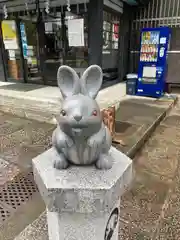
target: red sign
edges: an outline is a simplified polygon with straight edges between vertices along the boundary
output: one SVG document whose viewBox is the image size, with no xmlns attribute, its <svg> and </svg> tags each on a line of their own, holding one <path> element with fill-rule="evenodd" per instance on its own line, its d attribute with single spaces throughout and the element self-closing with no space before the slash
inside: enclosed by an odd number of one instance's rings
<svg viewBox="0 0 180 240">
<path fill-rule="evenodd" d="M 119 38 L 119 24 L 113 24 L 113 26 L 114 38 L 117 39 Z"/>
</svg>

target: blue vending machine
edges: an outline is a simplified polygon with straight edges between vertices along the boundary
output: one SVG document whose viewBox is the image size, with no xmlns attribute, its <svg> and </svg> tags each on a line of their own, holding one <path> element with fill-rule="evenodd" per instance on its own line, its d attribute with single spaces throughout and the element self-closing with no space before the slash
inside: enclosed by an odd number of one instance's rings
<svg viewBox="0 0 180 240">
<path fill-rule="evenodd" d="M 159 98 L 164 94 L 166 78 L 167 68 L 167 52 L 169 47 L 170 37 L 170 28 L 166 27 L 161 27 L 157 28 L 146 28 L 142 29 L 141 36 L 140 57 L 138 73 L 137 91 L 137 95 L 144 96 Z"/>
</svg>

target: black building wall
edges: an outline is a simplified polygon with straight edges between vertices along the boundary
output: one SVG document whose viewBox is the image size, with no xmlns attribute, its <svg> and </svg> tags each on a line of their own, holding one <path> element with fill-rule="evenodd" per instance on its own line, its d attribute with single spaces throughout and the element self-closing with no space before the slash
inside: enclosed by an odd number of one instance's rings
<svg viewBox="0 0 180 240">
<path fill-rule="evenodd" d="M 124 8 L 123 13 L 121 17 L 120 23 L 119 34 L 120 39 L 119 42 L 119 52 L 118 71 L 119 79 L 122 80 L 130 70 L 129 61 L 130 63 L 130 48 L 131 40 L 130 42 L 131 36 L 131 25 L 133 14 L 134 8 L 126 4 L 124 4 Z"/>
<path fill-rule="evenodd" d="M 88 33 L 89 37 L 88 41 L 89 65 L 96 64 L 100 66 L 102 66 L 102 57 L 103 37 L 103 0 L 93 1 L 95 0 L 90 0 L 89 4 L 88 5 L 88 25 L 89 23 L 88 30 L 89 30 Z"/>
<path fill-rule="evenodd" d="M 103 59 L 103 14 L 104 4 L 103 0 L 99 0 L 95 1 L 94 0 L 90 0 L 89 4 L 87 4 L 88 10 L 88 54 L 89 52 L 88 61 L 88 65 L 96 64 L 102 67 Z M 119 38 L 119 49 L 113 50 L 114 51 L 111 55 L 110 60 L 106 59 L 107 65 L 110 69 L 113 66 L 117 65 L 118 81 L 122 81 L 125 76 L 129 71 L 129 60 L 130 58 L 129 53 L 130 43 L 131 29 L 132 11 L 132 7 L 124 3 L 124 9 L 123 14 L 114 10 L 114 14 L 119 15 L 120 17 Z M 47 78 L 48 74 L 43 74 L 47 68 L 44 62 L 43 55 L 44 57 L 43 46 L 44 46 L 43 42 L 43 38 L 38 38 L 38 42 L 43 43 L 37 45 L 43 45 L 39 46 L 39 50 L 40 54 L 38 54 L 38 59 L 40 62 L 40 73 L 42 74 L 42 78 Z M 53 69 L 53 73 L 55 77 L 53 78 L 52 74 L 50 75 L 52 82 L 56 84 L 56 70 Z M 43 27 L 39 23 L 39 36 L 42 37 L 44 33 Z M 24 81 L 27 80 L 27 82 L 30 81 L 27 76 L 24 76 Z M 23 66 L 24 71 L 24 75 L 26 74 L 26 66 Z M 18 16 L 15 17 L 19 18 L 19 13 L 17 12 L 13 14 Z M 48 85 L 50 81 L 43 81 Z M 71 6 L 72 9 L 77 7 L 75 6 Z M 1 63 L 1 56 L 0 54 L 0 65 Z M 22 57 L 24 62 L 23 55 Z M 9 18 L 10 20 L 10 13 Z"/>
</svg>

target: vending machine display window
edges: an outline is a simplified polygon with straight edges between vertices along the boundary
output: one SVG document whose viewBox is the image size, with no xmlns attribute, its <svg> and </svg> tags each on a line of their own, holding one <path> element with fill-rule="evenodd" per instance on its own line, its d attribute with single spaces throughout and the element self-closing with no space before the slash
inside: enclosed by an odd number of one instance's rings
<svg viewBox="0 0 180 240">
<path fill-rule="evenodd" d="M 153 31 L 142 32 L 142 37 L 141 48 L 140 61 L 145 62 L 157 62 L 158 56 L 158 48 L 160 33 L 158 31 L 152 32 Z"/>
<path fill-rule="evenodd" d="M 143 69 L 143 77 L 150 78 L 156 78 L 156 67 L 149 67 L 145 66 Z"/>
<path fill-rule="evenodd" d="M 147 66 L 143 67 L 143 76 L 142 81 L 145 83 L 156 83 L 157 79 L 156 81 L 156 71 L 157 71 L 156 67 L 152 66 L 148 67 L 150 66 Z"/>
</svg>

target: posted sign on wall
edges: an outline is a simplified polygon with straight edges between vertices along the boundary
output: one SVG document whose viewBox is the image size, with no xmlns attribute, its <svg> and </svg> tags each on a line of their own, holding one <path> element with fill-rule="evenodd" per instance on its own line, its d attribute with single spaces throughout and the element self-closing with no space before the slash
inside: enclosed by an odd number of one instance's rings
<svg viewBox="0 0 180 240">
<path fill-rule="evenodd" d="M 25 30 L 25 26 L 22 22 L 20 25 L 21 36 L 22 44 L 24 58 L 27 58 L 27 49 L 28 51 L 27 39 Z"/>
<path fill-rule="evenodd" d="M 2 23 L 2 30 L 3 40 L 5 48 L 6 49 L 10 50 L 14 50 L 18 49 L 17 34 L 16 23 L 13 19 L 12 21 L 8 20 L 3 20 Z"/>
<path fill-rule="evenodd" d="M 80 47 L 84 46 L 84 19 L 69 19 L 68 22 L 68 34 L 69 46 Z"/>
</svg>

